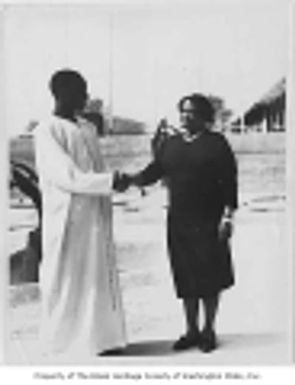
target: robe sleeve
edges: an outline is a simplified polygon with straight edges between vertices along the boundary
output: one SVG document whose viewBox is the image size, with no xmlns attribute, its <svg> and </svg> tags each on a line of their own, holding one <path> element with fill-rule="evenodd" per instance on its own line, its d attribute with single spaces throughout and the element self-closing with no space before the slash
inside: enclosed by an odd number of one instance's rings
<svg viewBox="0 0 295 385">
<path fill-rule="evenodd" d="M 224 205 L 229 207 L 234 210 L 238 208 L 238 175 L 237 162 L 234 154 L 231 148 L 226 139 L 220 136 L 221 140 L 220 141 L 221 147 L 220 145 L 219 160 L 218 162 L 219 166 L 220 174 L 219 180 L 221 187 L 223 197 L 223 201 Z"/>
<path fill-rule="evenodd" d="M 106 172 L 98 173 L 91 171 L 85 172 L 81 170 L 67 152 L 58 134 L 54 125 L 49 126 L 42 126 L 42 125 L 37 128 L 35 136 L 35 144 L 36 158 L 38 171 L 42 178 L 63 190 L 70 193 L 96 195 L 106 195 L 112 193 L 113 178 L 113 174 Z"/>
</svg>

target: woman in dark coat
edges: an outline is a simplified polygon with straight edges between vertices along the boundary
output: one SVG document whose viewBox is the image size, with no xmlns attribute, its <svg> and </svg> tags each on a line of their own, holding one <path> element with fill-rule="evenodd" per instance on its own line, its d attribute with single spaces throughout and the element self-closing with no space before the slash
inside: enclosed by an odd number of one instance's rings
<svg viewBox="0 0 295 385">
<path fill-rule="evenodd" d="M 181 350 L 197 346 L 206 353 L 216 348 L 215 320 L 221 291 L 232 286 L 234 281 L 229 242 L 232 229 L 232 215 L 237 206 L 237 168 L 234 155 L 226 139 L 219 133 L 209 131 L 214 121 L 214 110 L 209 100 L 199 93 L 183 97 L 178 104 L 182 129 L 179 133 L 171 135 L 161 146 L 154 159 L 144 170 L 134 176 L 130 176 L 130 182 L 138 186 L 144 186 L 152 184 L 160 179 L 165 178 L 169 193 L 170 205 L 169 203 L 167 233 L 170 262 L 177 296 L 183 300 L 187 328 L 186 332 L 174 345 L 174 350 Z M 198 324 L 199 305 L 200 299 L 204 306 L 205 324 L 201 333 Z"/>
</svg>

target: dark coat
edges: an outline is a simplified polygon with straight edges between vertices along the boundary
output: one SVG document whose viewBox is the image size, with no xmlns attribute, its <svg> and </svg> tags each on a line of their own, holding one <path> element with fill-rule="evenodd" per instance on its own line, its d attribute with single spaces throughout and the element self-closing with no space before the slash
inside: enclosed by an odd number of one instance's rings
<svg viewBox="0 0 295 385">
<path fill-rule="evenodd" d="M 170 259 L 177 295 L 182 298 L 211 296 L 232 285 L 234 281 L 230 249 L 227 241 L 220 241 L 218 237 L 218 226 L 225 206 L 229 206 L 236 210 L 238 204 L 237 199 L 237 164 L 233 153 L 227 141 L 221 134 L 207 131 L 196 139 L 188 142 L 180 134 L 170 137 L 162 147 L 162 151 L 157 156 L 144 170 L 137 175 L 138 182 L 143 186 L 152 184 L 160 179 L 165 178 L 169 193 L 168 228 L 168 247 Z"/>
</svg>

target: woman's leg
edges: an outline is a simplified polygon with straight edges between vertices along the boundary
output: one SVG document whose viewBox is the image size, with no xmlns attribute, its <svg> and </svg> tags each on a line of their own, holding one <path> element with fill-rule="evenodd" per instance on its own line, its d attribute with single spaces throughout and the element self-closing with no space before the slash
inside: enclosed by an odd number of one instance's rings
<svg viewBox="0 0 295 385">
<path fill-rule="evenodd" d="M 200 342 L 200 336 L 198 323 L 199 317 L 199 298 L 183 298 L 183 304 L 185 316 L 186 324 L 186 333 L 177 340 L 173 347 L 175 351 L 176 350 L 183 350 L 198 346 Z"/>
<path fill-rule="evenodd" d="M 183 304 L 186 322 L 187 334 L 193 334 L 199 331 L 198 323 L 199 317 L 199 302 L 198 298 L 184 298 L 183 300 Z"/>
<path fill-rule="evenodd" d="M 209 297 L 203 298 L 205 323 L 202 333 L 202 340 L 200 344 L 200 349 L 204 352 L 210 352 L 215 349 L 217 344 L 216 340 L 215 327 L 215 323 L 218 309 L 219 301 L 219 294 Z"/>
<path fill-rule="evenodd" d="M 218 309 L 219 301 L 219 296 L 217 293 L 217 295 L 210 297 L 203 298 L 204 310 L 205 323 L 204 328 L 204 332 L 210 332 L 215 331 L 215 325 L 216 317 Z"/>
</svg>

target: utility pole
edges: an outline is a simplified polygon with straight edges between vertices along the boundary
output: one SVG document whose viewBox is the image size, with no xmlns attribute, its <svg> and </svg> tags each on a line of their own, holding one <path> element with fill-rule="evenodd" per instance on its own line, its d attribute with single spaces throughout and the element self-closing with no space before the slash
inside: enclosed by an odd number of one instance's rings
<svg viewBox="0 0 295 385">
<path fill-rule="evenodd" d="M 114 47 L 114 25 L 113 12 L 111 11 L 109 18 L 109 96 L 108 117 L 108 127 L 109 131 L 113 130 L 114 126 L 113 111 L 113 91 L 114 63 L 114 51 L 113 53 Z"/>
</svg>

